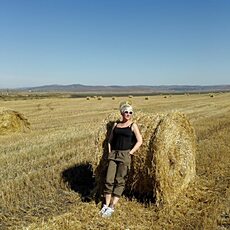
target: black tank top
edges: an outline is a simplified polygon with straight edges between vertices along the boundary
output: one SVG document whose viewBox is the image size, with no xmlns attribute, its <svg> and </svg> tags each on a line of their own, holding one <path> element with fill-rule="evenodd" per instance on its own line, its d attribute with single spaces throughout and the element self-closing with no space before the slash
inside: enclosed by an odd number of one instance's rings
<svg viewBox="0 0 230 230">
<path fill-rule="evenodd" d="M 132 143 L 135 141 L 133 141 L 135 136 L 134 132 L 132 130 L 132 123 L 130 126 L 123 128 L 122 128 L 115 126 L 113 132 L 113 137 L 111 145 L 112 150 L 127 150 L 132 148 L 135 143 Z"/>
</svg>

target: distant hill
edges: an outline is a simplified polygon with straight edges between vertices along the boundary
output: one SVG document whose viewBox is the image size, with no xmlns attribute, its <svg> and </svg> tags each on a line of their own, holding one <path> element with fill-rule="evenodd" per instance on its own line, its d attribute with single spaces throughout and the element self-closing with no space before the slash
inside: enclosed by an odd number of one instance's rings
<svg viewBox="0 0 230 230">
<path fill-rule="evenodd" d="M 170 85 L 150 86 L 146 85 L 124 86 L 113 85 L 109 86 L 93 86 L 77 84 L 73 84 L 71 85 L 47 85 L 29 88 L 25 88 L 28 90 L 39 92 L 77 92 L 81 93 L 88 92 L 99 92 L 104 93 L 102 92 L 109 93 L 107 92 L 116 93 L 123 93 L 127 92 L 132 93 L 148 93 L 171 92 L 199 92 L 222 91 L 230 91 L 230 85 L 212 85 L 208 86 L 192 85 Z"/>
<path fill-rule="evenodd" d="M 117 85 L 105 86 L 93 86 L 78 84 L 72 84 L 70 85 L 47 85 L 35 87 L 30 87 L 14 89 L 12 90 L 19 91 L 44 92 L 50 92 L 54 93 L 58 92 L 81 93 L 99 93 L 103 94 L 103 93 L 107 94 L 111 93 L 116 94 L 123 93 L 121 94 L 128 93 L 138 93 L 142 94 L 146 93 L 150 94 L 167 93 L 182 93 L 211 92 L 230 91 L 230 85 L 212 85 L 208 86 L 192 85 L 166 85 L 154 86 L 144 85 L 122 86 Z"/>
</svg>

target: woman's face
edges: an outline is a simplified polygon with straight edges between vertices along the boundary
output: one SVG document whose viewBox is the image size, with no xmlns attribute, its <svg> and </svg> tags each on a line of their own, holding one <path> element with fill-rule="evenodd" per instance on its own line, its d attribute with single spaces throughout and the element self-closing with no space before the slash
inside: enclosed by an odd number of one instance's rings
<svg viewBox="0 0 230 230">
<path fill-rule="evenodd" d="M 122 112 L 122 116 L 124 118 L 122 119 L 129 120 L 132 118 L 133 111 L 131 110 L 127 110 L 129 109 L 125 110 L 126 111 Z"/>
</svg>

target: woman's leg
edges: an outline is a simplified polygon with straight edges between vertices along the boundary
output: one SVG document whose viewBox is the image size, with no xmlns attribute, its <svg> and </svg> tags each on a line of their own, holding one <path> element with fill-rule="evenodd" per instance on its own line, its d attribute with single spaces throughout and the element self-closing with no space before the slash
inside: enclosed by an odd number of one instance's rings
<svg viewBox="0 0 230 230">
<path fill-rule="evenodd" d="M 109 163 L 107 171 L 105 186 L 104 192 L 105 196 L 105 201 L 107 206 L 109 206 L 111 202 L 111 195 L 113 191 L 115 179 L 117 167 L 117 163 L 112 160 L 110 160 Z"/>
<path fill-rule="evenodd" d="M 117 171 L 115 179 L 115 183 L 114 187 L 113 194 L 112 206 L 114 207 L 117 203 L 124 190 L 125 186 L 125 182 L 128 171 L 128 165 L 127 167 L 123 162 L 119 163 L 117 167 Z"/>
<path fill-rule="evenodd" d="M 114 209 L 119 200 L 120 197 L 116 196 L 113 196 L 112 203 L 111 201 L 110 207 Z"/>
<path fill-rule="evenodd" d="M 109 206 L 111 202 L 112 195 L 110 194 L 105 194 L 105 202 L 106 206 Z"/>
</svg>

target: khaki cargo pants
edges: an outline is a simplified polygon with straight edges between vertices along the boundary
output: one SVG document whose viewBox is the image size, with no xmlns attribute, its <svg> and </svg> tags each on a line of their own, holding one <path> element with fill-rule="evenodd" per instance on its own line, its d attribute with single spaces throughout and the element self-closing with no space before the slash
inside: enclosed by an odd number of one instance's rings
<svg viewBox="0 0 230 230">
<path fill-rule="evenodd" d="M 127 176 L 131 161 L 130 150 L 112 150 L 110 154 L 109 152 L 108 158 L 108 162 L 109 160 L 106 178 L 104 193 L 107 194 L 112 194 L 118 197 L 120 197 L 122 194 L 124 190 L 125 186 L 125 181 Z"/>
</svg>

